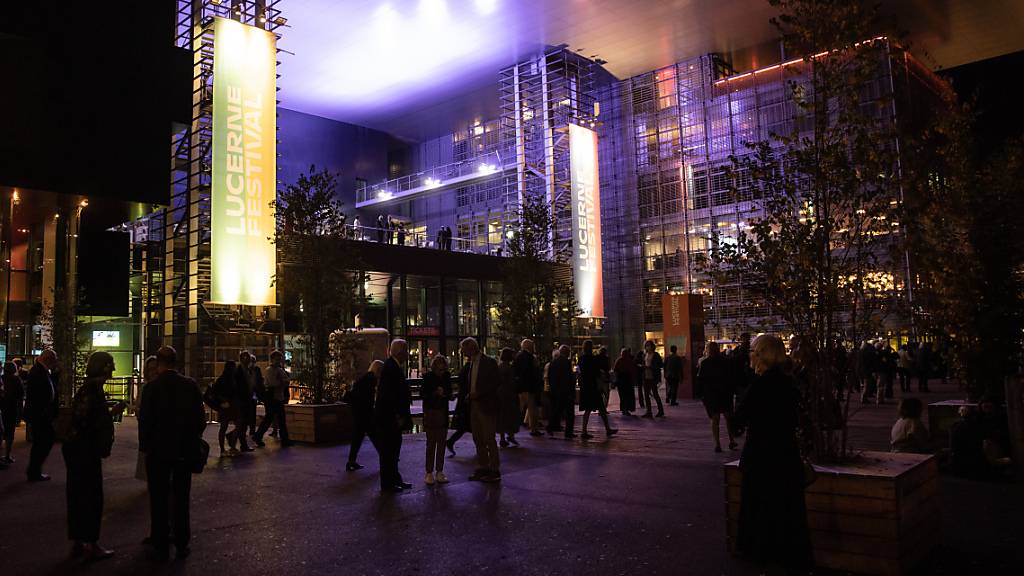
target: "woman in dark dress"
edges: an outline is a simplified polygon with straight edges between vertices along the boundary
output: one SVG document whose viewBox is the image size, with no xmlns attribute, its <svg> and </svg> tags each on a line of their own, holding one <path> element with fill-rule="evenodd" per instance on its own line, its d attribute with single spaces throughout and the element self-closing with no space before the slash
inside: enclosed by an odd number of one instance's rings
<svg viewBox="0 0 1024 576">
<path fill-rule="evenodd" d="M 357 457 L 365 436 L 374 442 L 374 402 L 377 386 L 384 363 L 379 360 L 373 360 L 367 372 L 356 381 L 346 395 L 345 400 L 351 407 L 353 419 L 353 432 L 346 466 L 346 470 L 352 472 L 365 467 L 357 463 Z"/>
<path fill-rule="evenodd" d="M 11 456 L 15 429 L 19 426 L 25 394 L 24 385 L 18 373 L 17 365 L 12 362 L 6 362 L 3 367 L 2 384 L 2 391 L 0 391 L 0 419 L 2 419 L 3 434 L 2 441 L 4 445 L 4 456 L 0 459 L 0 463 L 11 464 L 15 461 Z"/>
<path fill-rule="evenodd" d="M 784 370 L 787 360 L 784 344 L 778 337 L 763 335 L 756 338 L 751 347 L 750 361 L 756 376 L 736 411 L 736 424 L 746 428 L 747 437 L 740 460 L 742 478 L 737 547 L 742 554 L 763 565 L 780 565 L 791 573 L 805 572 L 811 568 L 812 559 L 804 496 L 805 478 L 797 435 L 799 407 L 799 393 L 792 378 Z"/>
<path fill-rule="evenodd" d="M 232 456 L 237 455 L 238 451 L 235 447 L 239 428 L 237 411 L 234 403 L 235 389 L 235 376 L 237 369 L 236 361 L 228 360 L 225 364 L 222 373 L 212 385 L 212 392 L 209 396 L 208 406 L 212 401 L 212 407 L 216 412 L 219 425 L 218 439 L 221 456 Z M 232 424 L 236 427 L 229 434 L 228 427 Z M 225 440 L 228 440 L 228 451 L 225 450 Z"/>
<path fill-rule="evenodd" d="M 632 416 L 636 408 L 636 403 L 634 383 L 636 370 L 630 348 L 623 348 L 620 353 L 620 357 L 616 360 L 613 370 L 615 374 L 615 385 L 618 391 L 620 403 L 620 410 L 623 416 Z"/>
<path fill-rule="evenodd" d="M 500 435 L 500 445 L 505 448 L 510 445 L 519 446 L 518 442 L 515 438 L 515 434 L 523 421 L 523 416 L 520 410 L 520 398 L 516 388 L 516 382 L 512 363 L 515 358 L 515 352 L 510 348 L 503 348 L 499 356 L 499 373 L 501 380 L 498 389 L 499 408 L 498 419 L 498 431 Z"/>
<path fill-rule="evenodd" d="M 426 472 L 425 483 L 431 486 L 435 481 L 444 485 L 449 480 L 444 473 L 444 445 L 447 433 L 449 412 L 449 401 L 451 397 L 451 382 L 447 359 L 444 355 L 437 354 L 431 362 L 431 370 L 424 375 L 420 391 L 423 409 L 423 427 L 426 437 Z"/>
<path fill-rule="evenodd" d="M 580 408 L 583 412 L 582 429 L 581 439 L 586 440 L 593 438 L 588 432 L 588 421 L 592 411 L 598 411 L 605 427 L 606 436 L 610 437 L 619 431 L 610 427 L 608 417 L 600 391 L 601 361 L 593 352 L 593 343 L 590 339 L 583 342 L 583 350 L 577 365 L 579 376 Z"/>
<path fill-rule="evenodd" d="M 62 451 L 67 470 L 67 506 L 68 536 L 74 543 L 72 554 L 94 560 L 109 558 L 114 552 L 104 548 L 97 543 L 99 535 L 103 510 L 103 487 L 102 460 L 110 455 L 114 437 L 113 415 L 123 410 L 125 404 L 119 403 L 108 410 L 103 384 L 111 377 L 114 370 L 113 358 L 107 352 L 95 352 L 89 358 L 86 369 L 86 381 L 75 394 L 71 406 L 71 426 L 69 434 L 62 447 Z"/>
<path fill-rule="evenodd" d="M 697 389 L 697 396 L 702 400 L 707 414 L 710 419 L 715 448 L 715 452 L 722 452 L 720 441 L 720 416 L 725 415 L 727 433 L 729 437 L 729 447 L 731 451 L 738 446 L 734 439 L 732 425 L 734 398 L 732 363 L 720 353 L 720 347 L 717 342 L 709 341 L 705 347 L 705 355 L 698 363 L 696 379 Z"/>
</svg>

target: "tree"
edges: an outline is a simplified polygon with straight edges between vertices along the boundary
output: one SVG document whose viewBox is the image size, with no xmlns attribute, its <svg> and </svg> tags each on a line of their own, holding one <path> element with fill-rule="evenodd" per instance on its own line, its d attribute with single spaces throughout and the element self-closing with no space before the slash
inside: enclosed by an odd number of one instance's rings
<svg viewBox="0 0 1024 576">
<path fill-rule="evenodd" d="M 786 131 L 745 143 L 745 153 L 730 157 L 728 175 L 735 202 L 748 201 L 755 207 L 748 226 L 728 235 L 712 235 L 712 249 L 701 265 L 721 284 L 740 275 L 763 288 L 759 293 L 800 345 L 798 357 L 807 370 L 803 393 L 809 418 L 802 430 L 808 453 L 821 460 L 841 459 L 845 453 L 845 420 L 834 393 L 843 376 L 835 367 L 842 339 L 856 342 L 897 308 L 901 266 L 896 215 L 900 197 L 899 162 L 892 99 L 885 76 L 888 42 L 867 40 L 877 20 L 877 10 L 858 2 L 832 2 L 817 0 L 769 0 L 781 12 L 773 21 L 789 53 L 804 55 L 801 63 L 783 68 L 791 74 L 784 105 L 792 111 Z"/>
<path fill-rule="evenodd" d="M 300 379 L 310 388 L 309 402 L 320 403 L 337 400 L 339 386 L 328 378 L 328 365 L 331 360 L 330 336 L 335 330 L 349 327 L 360 303 L 356 291 L 358 278 L 356 258 L 344 240 L 344 215 L 341 202 L 336 199 L 336 176 L 324 170 L 319 172 L 312 165 L 307 174 L 300 175 L 296 183 L 279 192 L 276 201 L 272 203 L 276 219 L 276 242 L 279 265 L 275 280 L 281 287 L 286 298 L 297 299 L 307 346 L 306 363 L 296 368 Z"/>
<path fill-rule="evenodd" d="M 1024 140 L 1018 137 L 994 147 L 995 151 L 986 155 L 981 154 L 982 143 L 976 139 L 975 115 L 970 105 L 960 105 L 949 92 L 931 124 L 913 144 L 913 188 L 902 220 L 908 223 L 908 241 L 913 257 L 915 280 L 915 298 L 922 327 L 930 333 L 944 335 L 950 345 L 952 367 L 973 400 L 988 396 L 998 400 L 1002 398 L 1004 378 L 1019 371 L 1024 340 L 1024 223 L 1019 216 L 1024 210 Z"/>
<path fill-rule="evenodd" d="M 579 312 L 572 295 L 572 284 L 555 277 L 550 238 L 554 225 L 548 205 L 540 198 L 524 197 L 518 216 L 518 226 L 507 240 L 507 257 L 503 265 L 504 278 L 502 301 L 497 305 L 501 343 L 516 349 L 521 338 L 533 339 L 538 352 L 548 351 L 559 338 L 568 336 L 574 318 Z"/>
</svg>

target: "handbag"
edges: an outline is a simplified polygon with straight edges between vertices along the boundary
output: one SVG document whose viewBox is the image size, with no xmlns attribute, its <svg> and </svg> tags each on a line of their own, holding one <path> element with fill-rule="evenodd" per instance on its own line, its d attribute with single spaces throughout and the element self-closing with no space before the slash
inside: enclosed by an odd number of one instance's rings
<svg viewBox="0 0 1024 576">
<path fill-rule="evenodd" d="M 192 451 L 188 460 L 190 471 L 194 474 L 201 474 L 206 466 L 209 455 L 210 449 L 209 445 L 203 438 L 198 438 L 195 446 Z"/>
</svg>

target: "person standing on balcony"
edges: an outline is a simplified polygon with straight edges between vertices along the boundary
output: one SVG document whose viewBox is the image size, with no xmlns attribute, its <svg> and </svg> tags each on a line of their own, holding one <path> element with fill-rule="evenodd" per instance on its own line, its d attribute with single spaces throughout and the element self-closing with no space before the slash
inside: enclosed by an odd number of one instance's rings
<svg viewBox="0 0 1024 576">
<path fill-rule="evenodd" d="M 352 237 L 356 240 L 362 240 L 363 238 L 360 225 L 360 218 L 358 214 L 356 214 L 353 219 L 352 226 Z"/>
<path fill-rule="evenodd" d="M 397 229 L 397 241 L 398 245 L 404 246 L 406 238 L 406 230 L 404 222 L 398 222 L 396 227 Z"/>
<path fill-rule="evenodd" d="M 379 214 L 377 217 L 377 239 L 378 243 L 383 243 L 385 240 L 385 234 L 387 227 L 387 221 L 384 214 Z"/>
</svg>

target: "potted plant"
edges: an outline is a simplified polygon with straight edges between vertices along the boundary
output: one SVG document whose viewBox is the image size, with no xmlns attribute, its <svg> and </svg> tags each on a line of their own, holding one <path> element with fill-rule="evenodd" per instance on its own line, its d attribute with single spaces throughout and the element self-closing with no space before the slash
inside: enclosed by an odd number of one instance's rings
<svg viewBox="0 0 1024 576">
<path fill-rule="evenodd" d="M 899 574 L 913 568 L 937 542 L 937 466 L 933 456 L 852 451 L 847 444 L 848 398 L 836 393 L 845 383 L 843 340 L 858 344 L 880 327 L 889 316 L 910 312 L 902 308 L 902 233 L 899 227 L 902 195 L 897 123 L 890 113 L 896 94 L 883 91 L 878 99 L 865 101 L 864 89 L 886 74 L 896 46 L 884 39 L 870 40 L 878 11 L 858 3 L 830 3 L 811 0 L 769 0 L 781 12 L 773 20 L 789 53 L 804 55 L 802 62 L 782 68 L 789 73 L 787 104 L 792 106 L 791 132 L 745 143 L 745 151 L 731 156 L 730 187 L 737 201 L 748 200 L 755 209 L 746 226 L 714 236 L 703 266 L 718 284 L 755 281 L 777 324 L 784 326 L 806 375 L 800 382 L 805 415 L 799 431 L 805 457 L 812 463 L 816 478 L 804 492 L 815 563 L 822 568 L 876 574 Z M 741 472 L 734 461 L 725 470 L 729 541 L 732 547 L 740 503 Z"/>
<path fill-rule="evenodd" d="M 356 259 L 345 240 L 345 218 L 340 201 L 336 199 L 337 178 L 326 170 L 318 171 L 312 165 L 308 173 L 300 175 L 295 184 L 289 185 L 271 205 L 276 217 L 276 242 L 279 264 L 275 280 L 283 293 L 283 301 L 291 305 L 301 320 L 303 334 L 300 340 L 305 350 L 295 369 L 295 377 L 306 390 L 300 403 L 286 405 L 289 431 L 292 440 L 318 443 L 340 441 L 347 437 L 347 409 L 341 402 L 341 381 L 330 374 L 332 332 L 348 326 L 358 307 Z"/>
</svg>

